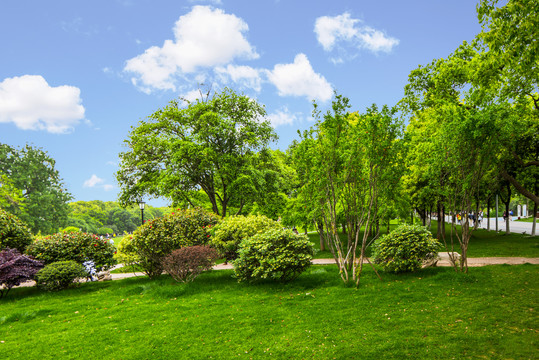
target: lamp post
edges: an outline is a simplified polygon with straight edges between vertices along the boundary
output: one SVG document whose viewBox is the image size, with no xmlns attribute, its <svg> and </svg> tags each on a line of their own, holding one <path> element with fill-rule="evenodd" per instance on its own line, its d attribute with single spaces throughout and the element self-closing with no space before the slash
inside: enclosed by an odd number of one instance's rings
<svg viewBox="0 0 539 360">
<path fill-rule="evenodd" d="M 144 224 L 144 212 L 145 204 L 141 199 L 139 202 L 139 207 L 141 211 L 141 215 L 142 225 Z"/>
</svg>

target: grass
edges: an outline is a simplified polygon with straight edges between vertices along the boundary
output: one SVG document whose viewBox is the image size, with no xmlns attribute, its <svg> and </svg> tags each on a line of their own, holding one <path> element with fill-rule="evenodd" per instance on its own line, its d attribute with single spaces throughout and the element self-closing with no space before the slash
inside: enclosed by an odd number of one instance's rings
<svg viewBox="0 0 539 360">
<path fill-rule="evenodd" d="M 46 294 L 34 288 L 16 288 L 0 304 L 0 354 L 9 359 L 225 359 L 233 358 L 248 359 L 403 359 L 464 358 L 517 359 L 536 358 L 538 349 L 538 331 L 539 267 L 534 265 L 474 267 L 468 275 L 455 273 L 449 268 L 431 268 L 414 274 L 396 275 L 384 274 L 384 281 L 380 282 L 370 269 L 366 269 L 359 289 L 343 286 L 335 266 L 313 267 L 295 281 L 285 285 L 266 282 L 255 284 L 238 284 L 231 276 L 231 271 L 215 271 L 204 274 L 190 284 L 177 284 L 165 275 L 154 281 L 144 278 L 134 278 L 104 283 L 85 283 L 79 288 Z"/>
<path fill-rule="evenodd" d="M 468 252 L 468 257 L 539 257 L 539 236 L 531 237 L 532 236 L 513 233 L 507 235 L 501 232 L 489 231 L 482 229 L 474 230 L 470 240 Z M 315 258 L 332 258 L 331 252 L 327 250 L 320 252 L 320 243 L 318 233 L 308 233 L 309 240 L 314 243 L 314 245 L 318 252 L 316 253 Z M 451 226 L 447 223 L 446 228 L 446 234 L 447 248 L 450 249 Z M 431 231 L 436 237 L 436 221 L 432 221 Z M 457 238 L 454 238 L 456 252 L 460 252 Z M 381 236 L 387 232 L 385 225 L 381 230 Z M 396 229 L 397 224 L 390 224 L 390 230 Z M 342 240 L 346 242 L 346 235 L 340 234 Z M 368 247 L 367 254 L 369 257 L 372 251 Z"/>
<path fill-rule="evenodd" d="M 524 222 L 528 222 L 532 223 L 533 221 L 533 217 L 528 217 L 526 218 L 522 218 L 515 221 Z"/>
</svg>

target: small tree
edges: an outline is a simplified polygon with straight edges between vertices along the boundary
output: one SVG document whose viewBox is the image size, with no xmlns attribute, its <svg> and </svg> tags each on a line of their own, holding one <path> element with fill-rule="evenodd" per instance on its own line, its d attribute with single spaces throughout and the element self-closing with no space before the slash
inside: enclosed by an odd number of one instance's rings
<svg viewBox="0 0 539 360">
<path fill-rule="evenodd" d="M 0 251 L 0 299 L 4 296 L 15 286 L 17 286 L 26 281 L 32 280 L 38 271 L 43 268 L 43 263 L 25 255 L 22 255 L 17 249 L 7 249 Z"/>
</svg>

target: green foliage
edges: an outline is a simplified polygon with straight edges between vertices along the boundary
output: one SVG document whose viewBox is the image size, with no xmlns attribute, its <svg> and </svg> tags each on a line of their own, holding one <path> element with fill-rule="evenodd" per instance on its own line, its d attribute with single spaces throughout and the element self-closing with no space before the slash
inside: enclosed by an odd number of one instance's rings
<svg viewBox="0 0 539 360">
<path fill-rule="evenodd" d="M 138 264 L 141 259 L 138 255 L 136 249 L 133 244 L 133 235 L 125 235 L 120 241 L 117 247 L 117 252 L 114 257 L 119 264 L 125 264 L 126 266 Z"/>
<path fill-rule="evenodd" d="M 121 187 L 120 202 L 125 205 L 136 202 L 144 195 L 165 197 L 172 200 L 173 204 L 194 203 L 194 198 L 201 188 L 206 194 L 213 212 L 224 217 L 228 215 L 228 206 L 234 203 L 237 213 L 241 213 L 242 208 L 251 198 L 253 183 L 258 181 L 251 160 L 256 151 L 267 147 L 268 143 L 276 139 L 276 135 L 268 120 L 263 120 L 266 113 L 264 107 L 252 98 L 244 95 L 239 95 L 230 89 L 226 88 L 207 100 L 192 102 L 182 109 L 180 101 L 172 101 L 165 107 L 155 112 L 131 130 L 129 137 L 125 142 L 128 151 L 120 154 L 120 170 L 115 175 Z"/>
<path fill-rule="evenodd" d="M 11 201 L 6 209 L 23 220 L 34 234 L 38 233 L 49 234 L 57 231 L 61 227 L 65 226 L 69 208 L 67 202 L 72 198 L 55 167 L 55 161 L 44 150 L 27 145 L 21 149 L 13 148 L 5 144 L 0 144 L 0 175 L 8 178 L 12 186 L 17 189 L 17 194 L 23 195 L 22 204 L 18 201 Z"/>
<path fill-rule="evenodd" d="M 20 252 L 24 252 L 26 248 L 32 241 L 32 235 L 24 223 L 15 216 L 0 208 L 0 250 L 7 248 L 11 248 L 19 250 Z"/>
<path fill-rule="evenodd" d="M 193 246 L 189 246 L 174 250 L 169 255 L 165 256 L 162 263 L 165 271 L 172 276 L 175 281 L 180 282 L 191 282 L 204 271 L 211 270 L 218 256 L 218 254 L 216 250 L 208 246 L 202 246 L 197 245 Z"/>
<path fill-rule="evenodd" d="M 238 258 L 233 262 L 235 275 L 239 281 L 251 281 L 263 279 L 270 279 L 285 282 L 293 280 L 311 265 L 311 260 L 314 254 L 313 245 L 305 235 L 296 235 L 292 230 L 278 229 L 271 229 L 266 232 L 256 235 L 241 242 L 238 253 Z"/>
<path fill-rule="evenodd" d="M 54 262 L 45 266 L 45 267 L 36 274 L 36 283 L 41 288 L 48 291 L 56 291 L 68 288 L 77 284 L 76 280 L 79 278 L 85 278 L 88 274 L 83 266 L 75 261 L 70 260 L 64 261 Z"/>
<path fill-rule="evenodd" d="M 108 227 L 102 227 L 97 230 L 97 235 L 104 236 L 105 236 L 107 235 L 112 236 L 114 232 L 112 228 Z"/>
<path fill-rule="evenodd" d="M 98 271 L 107 270 L 115 264 L 114 256 L 115 248 L 107 239 L 101 239 L 96 235 L 85 233 L 76 232 L 72 233 L 60 233 L 48 236 L 37 238 L 27 249 L 27 253 L 48 264 L 55 262 L 71 260 L 76 262 L 82 265 L 86 261 L 93 261 Z"/>
<path fill-rule="evenodd" d="M 437 252 L 442 249 L 442 244 L 432 237 L 431 234 L 425 227 L 414 225 L 401 225 L 396 229 L 375 241 L 373 252 L 373 258 L 375 263 L 381 264 L 385 271 L 397 273 L 415 271 L 421 268 L 423 261 L 428 257 L 437 256 Z"/>
<path fill-rule="evenodd" d="M 206 245 L 210 240 L 212 227 L 217 224 L 219 220 L 218 216 L 199 208 L 194 209 L 178 210 L 164 217 L 151 220 L 146 223 L 134 232 L 133 238 L 129 240 L 134 252 L 139 258 L 139 264 L 144 270 L 147 275 L 152 278 L 159 276 L 163 272 L 162 261 L 163 257 L 169 254 L 174 250 L 187 246 L 198 245 Z M 127 254 L 133 254 L 128 251 Z"/>
<path fill-rule="evenodd" d="M 227 261 L 236 259 L 239 244 L 244 240 L 256 234 L 272 229 L 278 229 L 282 226 L 277 222 L 261 215 L 250 215 L 248 216 L 236 216 L 224 218 L 215 228 L 214 234 L 212 238 L 211 244 Z"/>
<path fill-rule="evenodd" d="M 69 226 L 61 230 L 62 233 L 70 233 L 81 232 L 80 228 L 78 228 L 74 226 Z"/>
</svg>

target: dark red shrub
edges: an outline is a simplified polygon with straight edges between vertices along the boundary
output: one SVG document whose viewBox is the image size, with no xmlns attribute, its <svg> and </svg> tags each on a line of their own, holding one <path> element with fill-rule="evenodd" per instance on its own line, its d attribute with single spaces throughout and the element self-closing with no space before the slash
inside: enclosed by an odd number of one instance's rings
<svg viewBox="0 0 539 360">
<path fill-rule="evenodd" d="M 10 289 L 26 281 L 31 280 L 38 271 L 43 268 L 43 263 L 34 259 L 31 257 L 26 255 L 22 255 L 17 249 L 6 249 L 1 251 L 0 252 L 0 298 L 6 295 Z"/>
<path fill-rule="evenodd" d="M 171 275 L 177 282 L 189 282 L 194 280 L 201 272 L 212 269 L 212 267 L 218 257 L 217 251 L 214 249 L 207 246 L 198 246 L 190 246 L 175 250 L 164 258 L 162 262 L 163 267 L 167 273 Z"/>
</svg>

